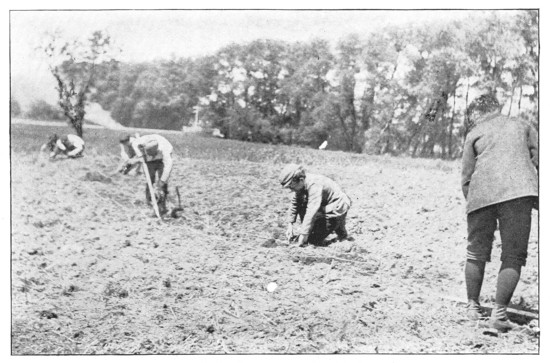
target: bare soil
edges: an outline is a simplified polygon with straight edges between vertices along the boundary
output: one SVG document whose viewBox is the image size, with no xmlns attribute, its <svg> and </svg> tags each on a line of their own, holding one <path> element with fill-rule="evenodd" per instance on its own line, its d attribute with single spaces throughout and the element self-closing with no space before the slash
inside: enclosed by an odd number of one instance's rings
<svg viewBox="0 0 550 363">
<path fill-rule="evenodd" d="M 50 161 L 37 153 L 41 143 L 55 127 L 12 125 L 11 183 L 12 226 L 11 253 L 12 275 L 12 354 L 193 354 L 279 353 L 539 353 L 538 329 L 491 335 L 464 319 L 464 307 L 465 291 L 463 273 L 466 243 L 464 201 L 459 188 L 460 162 L 378 157 L 183 136 L 166 135 L 175 147 L 175 164 L 169 185 L 171 206 L 177 206 L 175 186 L 180 188 L 183 210 L 181 217 L 158 221 L 144 199 L 145 177 L 113 174 L 118 161 L 117 132 L 91 129 L 85 136 L 87 147 L 83 159 Z M 348 218 L 348 230 L 355 240 L 301 248 L 286 244 L 283 237 L 290 193 L 282 190 L 276 179 L 285 162 L 301 162 L 310 170 L 335 179 L 354 200 Z M 528 262 L 512 302 L 520 309 L 538 312 L 538 213 L 534 210 Z M 492 307 L 499 264 L 500 240 L 497 232 L 492 262 L 488 265 L 482 295 L 484 306 Z M 537 327 L 536 319 L 518 319 L 526 327 Z M 265 288 L 270 282 L 278 284 L 273 292 Z"/>
</svg>

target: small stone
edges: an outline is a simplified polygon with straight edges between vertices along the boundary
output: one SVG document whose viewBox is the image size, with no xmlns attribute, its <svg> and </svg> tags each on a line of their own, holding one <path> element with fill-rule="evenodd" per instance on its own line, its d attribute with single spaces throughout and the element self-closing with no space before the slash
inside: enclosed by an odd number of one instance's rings
<svg viewBox="0 0 550 363">
<path fill-rule="evenodd" d="M 493 328 L 488 328 L 483 331 L 483 335 L 493 336 L 494 337 L 498 337 L 498 330 Z"/>
</svg>

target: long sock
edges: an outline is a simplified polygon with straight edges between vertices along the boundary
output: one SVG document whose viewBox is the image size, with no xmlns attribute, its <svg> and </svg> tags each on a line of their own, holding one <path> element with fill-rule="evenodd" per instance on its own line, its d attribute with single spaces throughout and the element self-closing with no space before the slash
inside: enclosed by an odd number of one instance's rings
<svg viewBox="0 0 550 363">
<path fill-rule="evenodd" d="M 486 263 L 483 261 L 479 261 L 468 259 L 466 263 L 465 270 L 465 277 L 468 301 L 472 301 L 479 302 L 479 298 L 484 276 L 485 267 Z"/>
<path fill-rule="evenodd" d="M 495 300 L 496 306 L 495 310 L 499 310 L 492 315 L 497 314 L 497 318 L 504 319 L 506 318 L 505 311 L 510 302 L 519 280 L 521 273 L 521 266 L 516 263 L 504 261 L 502 262 L 497 281 L 497 288 Z"/>
</svg>

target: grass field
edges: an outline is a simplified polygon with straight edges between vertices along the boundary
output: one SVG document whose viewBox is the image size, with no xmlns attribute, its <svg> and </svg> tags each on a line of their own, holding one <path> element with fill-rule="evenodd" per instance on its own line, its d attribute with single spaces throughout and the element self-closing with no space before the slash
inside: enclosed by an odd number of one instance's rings
<svg viewBox="0 0 550 363">
<path fill-rule="evenodd" d="M 539 353 L 539 337 L 533 330 L 493 336 L 464 320 L 464 306 L 451 298 L 464 299 L 465 291 L 463 276 L 466 228 L 459 162 L 369 156 L 274 145 L 256 144 L 187 135 L 165 134 L 175 147 L 175 164 L 169 184 L 171 204 L 176 204 L 175 187 L 179 185 L 184 210 L 181 218 L 159 222 L 144 201 L 144 177 L 113 174 L 119 162 L 118 139 L 124 132 L 101 129 L 85 130 L 86 149 L 84 159 L 51 161 L 37 152 L 49 133 L 72 132 L 68 127 L 11 125 L 12 278 L 12 354 L 137 354 L 336 353 Z M 337 181 L 354 201 L 348 217 L 348 228 L 355 241 L 300 248 L 282 242 L 290 194 L 277 183 L 278 172 L 288 162 L 303 163 L 309 171 L 326 175 Z M 534 212 L 528 262 L 513 300 L 516 308 L 538 311 L 538 215 Z M 483 305 L 492 307 L 500 249 L 495 247 L 482 292 Z M 270 281 L 278 285 L 274 292 L 265 290 Z M 534 326 L 538 321 L 524 318 L 521 323 Z"/>
</svg>

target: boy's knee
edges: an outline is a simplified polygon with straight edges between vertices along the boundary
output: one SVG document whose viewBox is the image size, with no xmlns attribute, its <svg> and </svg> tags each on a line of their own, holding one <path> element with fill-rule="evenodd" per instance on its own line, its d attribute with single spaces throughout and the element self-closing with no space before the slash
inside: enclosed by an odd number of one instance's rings
<svg viewBox="0 0 550 363">
<path fill-rule="evenodd" d="M 526 265 L 526 256 L 516 255 L 503 255 L 501 258 L 502 265 L 508 267 L 517 267 L 521 269 L 521 267 Z"/>
<path fill-rule="evenodd" d="M 491 260 L 491 249 L 483 248 L 477 248 L 471 245 L 467 247 L 467 260 L 477 261 L 484 262 L 490 262 Z"/>
</svg>

